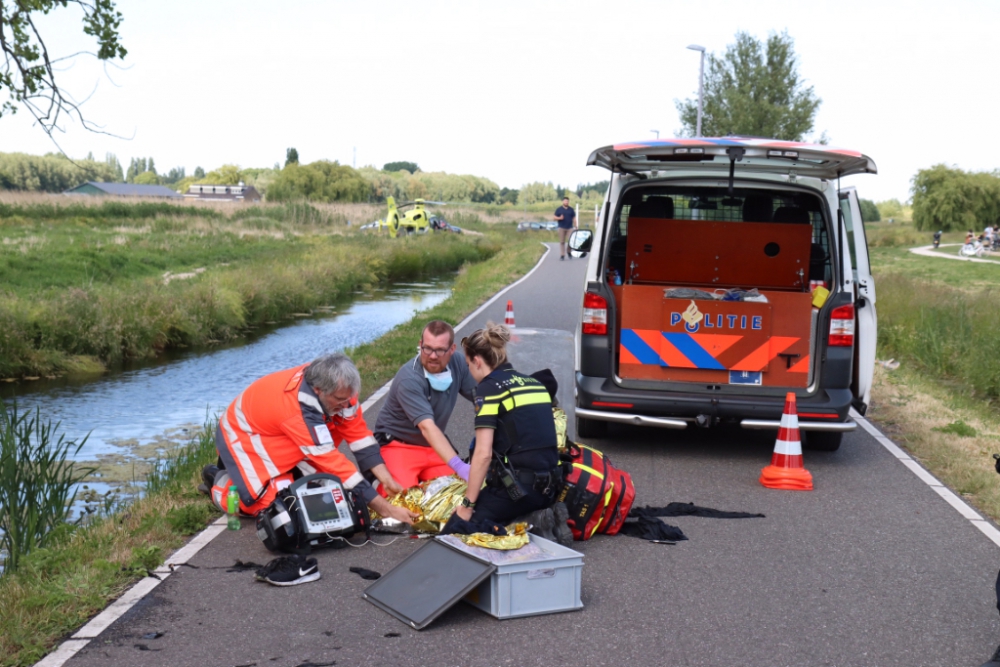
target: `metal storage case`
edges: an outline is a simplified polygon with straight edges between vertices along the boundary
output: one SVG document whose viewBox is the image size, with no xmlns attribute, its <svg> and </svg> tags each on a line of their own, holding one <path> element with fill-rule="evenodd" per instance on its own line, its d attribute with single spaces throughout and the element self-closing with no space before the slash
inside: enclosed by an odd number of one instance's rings
<svg viewBox="0 0 1000 667">
<path fill-rule="evenodd" d="M 577 610 L 583 607 L 581 599 L 581 578 L 584 554 L 531 534 L 529 543 L 522 555 L 515 551 L 500 551 L 468 546 L 451 536 L 438 537 L 477 559 L 490 561 L 498 568 L 463 598 L 466 602 L 495 617 L 501 619 Z"/>
</svg>

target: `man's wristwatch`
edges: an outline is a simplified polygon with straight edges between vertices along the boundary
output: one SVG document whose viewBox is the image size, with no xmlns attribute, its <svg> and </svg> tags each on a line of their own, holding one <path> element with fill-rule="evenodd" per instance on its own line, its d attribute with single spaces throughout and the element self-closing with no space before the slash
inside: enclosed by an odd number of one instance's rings
<svg viewBox="0 0 1000 667">
<path fill-rule="evenodd" d="M 475 508 L 476 502 L 470 501 L 467 497 L 463 497 L 461 502 L 461 506 L 472 509 Z"/>
</svg>

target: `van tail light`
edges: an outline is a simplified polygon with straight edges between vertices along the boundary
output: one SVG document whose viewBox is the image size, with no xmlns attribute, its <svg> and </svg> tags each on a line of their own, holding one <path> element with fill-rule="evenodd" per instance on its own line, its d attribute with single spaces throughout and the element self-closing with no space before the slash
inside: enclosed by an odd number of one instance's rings
<svg viewBox="0 0 1000 667">
<path fill-rule="evenodd" d="M 596 293 L 586 292 L 584 296 L 582 324 L 582 334 L 607 335 L 607 301 Z"/>
<path fill-rule="evenodd" d="M 837 307 L 833 310 L 831 315 L 828 345 L 832 346 L 853 347 L 854 343 L 855 329 L 855 311 L 853 305 L 846 305 Z"/>
</svg>

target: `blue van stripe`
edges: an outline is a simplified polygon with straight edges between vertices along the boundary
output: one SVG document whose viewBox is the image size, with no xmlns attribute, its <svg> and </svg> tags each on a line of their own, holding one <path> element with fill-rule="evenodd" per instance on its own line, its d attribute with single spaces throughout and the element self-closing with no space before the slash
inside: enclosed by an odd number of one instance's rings
<svg viewBox="0 0 1000 667">
<path fill-rule="evenodd" d="M 662 360 L 657 352 L 651 348 L 648 344 L 631 329 L 621 329 L 621 344 L 644 365 L 656 365 L 665 366 L 666 364 Z"/>
<path fill-rule="evenodd" d="M 698 368 L 703 369 L 712 369 L 725 370 L 725 367 L 721 364 L 693 339 L 687 333 L 681 333 L 661 332 L 664 337 L 673 345 Z"/>
</svg>

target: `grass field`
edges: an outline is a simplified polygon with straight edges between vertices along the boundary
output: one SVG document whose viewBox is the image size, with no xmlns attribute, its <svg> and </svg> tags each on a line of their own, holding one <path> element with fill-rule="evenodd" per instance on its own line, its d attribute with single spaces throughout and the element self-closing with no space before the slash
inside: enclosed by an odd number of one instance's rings
<svg viewBox="0 0 1000 667">
<path fill-rule="evenodd" d="M 27 555 L 18 571 L 0 578 L 0 666 L 30 665 L 151 569 L 161 564 L 170 551 L 219 515 L 195 490 L 202 465 L 214 460 L 213 424 L 208 424 L 198 438 L 153 472 L 146 497 L 83 529 L 67 528 L 54 538 L 52 545 Z M 348 351 L 362 372 L 363 398 L 382 386 L 411 355 L 423 323 L 435 317 L 456 323 L 495 293 L 531 268 L 544 250 L 539 242 L 555 238 L 553 233 L 518 234 L 509 226 L 483 227 L 486 243 L 496 244 L 496 251 L 481 261 L 464 263 L 450 298 L 374 342 Z M 397 240 L 397 247 L 405 248 L 415 240 L 414 247 L 423 249 L 424 239 Z M 465 243 L 470 240 L 457 237 L 446 243 Z M 363 238 L 364 243 L 379 245 L 377 239 Z M 466 223 L 477 224 L 469 212 Z"/>
<path fill-rule="evenodd" d="M 866 225 L 876 286 L 879 335 L 878 358 L 896 358 L 902 367 L 892 372 L 877 365 L 870 416 L 935 475 L 992 518 L 1000 521 L 1000 476 L 996 475 L 991 454 L 1000 449 L 1000 265 L 966 262 L 916 255 L 908 248 L 932 243 L 932 234 L 915 231 L 910 224 L 884 224 Z M 961 243 L 965 233 L 946 233 L 941 243 Z"/>
<path fill-rule="evenodd" d="M 130 359 L 151 357 L 170 347 L 203 346 L 243 336 L 258 326 L 327 305 L 360 287 L 451 270 L 489 258 L 517 237 L 513 224 L 484 224 L 474 209 L 450 209 L 450 219 L 479 235 L 429 234 L 393 240 L 386 235 L 359 231 L 357 223 L 374 217 L 379 208 L 371 205 L 196 205 L 191 203 L 113 202 L 21 195 L 0 200 L 0 378 L 36 377 L 71 372 L 92 372 Z"/>
</svg>

